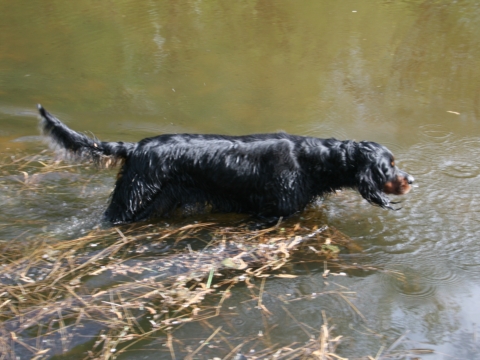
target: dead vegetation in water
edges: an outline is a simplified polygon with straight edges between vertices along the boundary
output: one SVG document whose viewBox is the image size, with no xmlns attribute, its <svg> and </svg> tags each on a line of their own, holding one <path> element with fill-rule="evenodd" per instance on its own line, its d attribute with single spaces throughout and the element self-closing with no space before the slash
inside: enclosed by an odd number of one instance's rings
<svg viewBox="0 0 480 360">
<path fill-rule="evenodd" d="M 322 270 L 325 281 L 335 276 L 344 276 L 347 270 L 387 271 L 376 267 L 344 264 L 336 258 L 340 249 L 353 246 L 349 238 L 333 228 L 298 224 L 287 226 L 283 224 L 264 229 L 251 229 L 247 226 L 227 227 L 211 223 L 199 223 L 179 227 L 137 226 L 96 230 L 74 240 L 57 240 L 48 232 L 33 239 L 19 239 L 0 242 L 0 359 L 47 359 L 57 355 L 88 359 L 113 359 L 160 335 L 166 338 L 165 351 L 173 359 L 184 357 L 188 359 L 206 358 L 205 351 L 219 341 L 230 350 L 222 359 L 342 359 L 335 353 L 343 336 L 331 335 L 336 331 L 322 310 L 323 324 L 320 329 L 313 329 L 297 320 L 285 305 L 282 311 L 295 322 L 309 340 L 284 346 L 270 341 L 268 332 L 248 339 L 230 339 L 226 325 L 213 326 L 211 320 L 232 314 L 224 305 L 235 286 L 245 286 L 250 289 L 258 310 L 267 317 L 272 315 L 271 310 L 262 302 L 267 278 L 295 279 L 292 268 L 296 264 L 316 263 Z M 19 184 L 19 194 L 24 190 L 35 191 L 46 177 L 65 172 L 69 176 L 76 176 L 76 166 L 60 162 L 48 163 L 42 155 L 4 158 L 0 168 L 5 176 Z M 189 323 L 199 323 L 209 335 L 197 346 L 185 345 L 175 335 L 175 330 Z M 341 298 L 359 318 L 363 316 L 350 299 L 351 291 L 339 288 L 315 295 L 332 295 Z M 394 356 L 395 347 L 393 343 L 388 349 L 381 349 L 375 358 Z M 260 342 L 262 350 L 249 354 L 244 350 Z M 286 305 L 302 299 L 295 297 L 281 300 Z M 390 272 L 393 276 L 402 277 L 400 273 Z"/>
<path fill-rule="evenodd" d="M 0 171 L 5 175 L 16 175 L 23 176 L 23 182 L 21 178 L 19 178 L 19 182 L 25 184 L 37 184 L 35 180 L 52 173 L 74 169 L 81 167 L 85 168 L 85 164 L 70 164 L 59 160 L 52 162 L 51 159 L 50 154 L 46 149 L 37 154 L 33 155 L 20 152 L 5 154 L 3 156 L 0 160 Z"/>
<path fill-rule="evenodd" d="M 289 229 L 278 226 L 260 230 L 220 227 L 210 223 L 200 223 L 176 228 L 156 228 L 152 226 L 96 230 L 85 236 L 70 241 L 37 240 L 33 243 L 15 242 L 0 244 L 0 353 L 7 359 L 14 359 L 20 353 L 35 359 L 49 358 L 54 354 L 67 353 L 79 344 L 79 337 L 91 345 L 84 359 L 111 359 L 158 333 L 167 334 L 170 338 L 172 329 L 188 322 L 204 322 L 223 313 L 222 303 L 231 295 L 231 288 L 240 282 L 258 290 L 258 308 L 267 315 L 269 311 L 261 301 L 265 279 L 269 277 L 294 278 L 288 271 L 293 262 L 318 262 L 325 267 L 324 277 L 342 275 L 342 265 L 335 259 L 338 246 L 347 246 L 348 239 L 336 230 L 325 227 L 308 229 L 298 224 Z M 330 330 L 326 321 L 317 339 L 311 331 L 312 339 L 306 344 L 293 344 L 287 348 L 272 346 L 261 353 L 256 353 L 254 358 L 296 358 L 300 355 L 307 359 L 339 359 L 334 353 L 340 337 L 330 338 Z M 344 299 L 359 316 L 363 316 L 348 299 L 348 291 L 333 290 L 329 291 Z M 208 296 L 218 299 L 216 305 L 203 307 L 201 302 Z M 203 349 L 190 349 L 191 359 Z M 302 253 L 301 260 L 295 258 L 295 253 Z M 191 242 L 197 243 L 198 249 L 192 249 Z M 221 329 L 211 335 L 222 336 Z M 330 266 L 335 266 L 336 272 L 330 271 Z M 198 242 L 205 244 L 199 247 Z"/>
</svg>

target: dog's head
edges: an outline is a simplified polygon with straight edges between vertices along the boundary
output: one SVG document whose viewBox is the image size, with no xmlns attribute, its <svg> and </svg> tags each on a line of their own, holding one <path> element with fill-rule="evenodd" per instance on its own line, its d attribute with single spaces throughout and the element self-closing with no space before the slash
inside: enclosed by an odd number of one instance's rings
<svg viewBox="0 0 480 360">
<path fill-rule="evenodd" d="M 358 143 L 357 162 L 358 166 L 356 178 L 356 182 L 357 188 L 360 193 L 367 201 L 385 208 L 393 209 L 390 201 L 386 194 L 401 195 L 407 194 L 411 190 L 411 186 L 415 179 L 412 176 L 396 167 L 393 155 L 386 147 L 376 143 L 363 141 Z"/>
</svg>

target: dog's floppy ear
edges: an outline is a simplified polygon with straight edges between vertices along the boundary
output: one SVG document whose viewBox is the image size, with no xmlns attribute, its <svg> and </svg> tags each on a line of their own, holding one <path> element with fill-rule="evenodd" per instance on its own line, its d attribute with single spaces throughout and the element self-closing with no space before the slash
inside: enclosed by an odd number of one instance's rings
<svg viewBox="0 0 480 360">
<path fill-rule="evenodd" d="M 391 208 L 389 199 L 382 191 L 379 187 L 380 179 L 376 179 L 381 174 L 377 174 L 375 170 L 368 166 L 366 166 L 357 173 L 356 180 L 356 185 L 357 189 L 364 199 L 383 208 Z"/>
</svg>

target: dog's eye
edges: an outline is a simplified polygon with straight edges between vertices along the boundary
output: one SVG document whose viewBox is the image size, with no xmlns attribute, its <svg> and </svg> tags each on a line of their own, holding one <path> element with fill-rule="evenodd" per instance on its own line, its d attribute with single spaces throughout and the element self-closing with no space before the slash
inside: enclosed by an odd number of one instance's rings
<svg viewBox="0 0 480 360">
<path fill-rule="evenodd" d="M 392 159 L 391 164 L 392 165 L 390 166 L 395 167 L 395 163 Z"/>
</svg>

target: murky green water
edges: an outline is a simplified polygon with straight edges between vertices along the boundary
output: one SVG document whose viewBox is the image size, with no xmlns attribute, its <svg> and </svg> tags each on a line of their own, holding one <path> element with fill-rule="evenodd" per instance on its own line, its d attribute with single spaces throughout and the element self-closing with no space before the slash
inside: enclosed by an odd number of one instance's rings
<svg viewBox="0 0 480 360">
<path fill-rule="evenodd" d="M 179 132 L 241 134 L 282 130 L 302 135 L 376 141 L 386 145 L 396 154 L 398 165 L 416 177 L 419 186 L 404 199 L 402 211 L 392 212 L 372 207 L 353 192 L 345 192 L 312 206 L 303 216 L 320 224 L 329 223 L 354 239 L 364 250 L 344 256 L 346 262 L 382 265 L 405 273 L 404 283 L 387 274 L 354 272 L 325 284 L 321 269 L 292 279 L 268 279 L 263 302 L 274 315 L 261 320 L 260 311 L 252 306 L 248 289 L 236 288 L 228 303 L 238 314 L 229 319 L 231 336 L 254 337 L 269 324 L 272 343 L 288 344 L 306 341 L 306 335 L 282 309 L 278 294 L 306 295 L 344 286 L 357 292 L 352 301 L 365 318 L 361 317 L 341 299 L 325 296 L 299 301 L 289 311 L 312 329 L 319 329 L 322 323 L 321 310 L 325 310 L 344 340 L 338 352 L 348 358 L 375 355 L 405 333 L 403 348 L 428 348 L 437 351 L 425 359 L 472 359 L 480 353 L 480 343 L 476 336 L 480 328 L 480 227 L 479 216 L 480 204 L 480 4 L 475 1 L 287 1 L 203 2 L 199 0 L 173 1 L 39 1 L 17 2 L 0 0 L 0 152 L 6 157 L 39 154 L 45 147 L 38 136 L 35 103 L 40 103 L 76 130 L 93 132 L 99 139 L 134 141 L 153 134 Z M 37 186 L 18 191 L 26 174 L 13 175 L 0 168 L 0 239 L 4 241 L 48 231 L 60 237 L 75 236 L 96 226 L 114 183 L 114 173 L 85 169 L 71 173 L 57 173 L 35 179 Z M 129 355 L 130 359 L 171 358 L 162 338 L 154 338 Z M 213 330 L 194 323 L 180 328 L 173 336 L 190 341 L 193 348 Z M 205 357 L 224 356 L 231 350 L 220 347 L 205 352 Z M 242 350 L 253 357 L 254 347 L 247 344 Z M 46 152 L 44 162 L 52 161 L 52 152 Z"/>
</svg>

